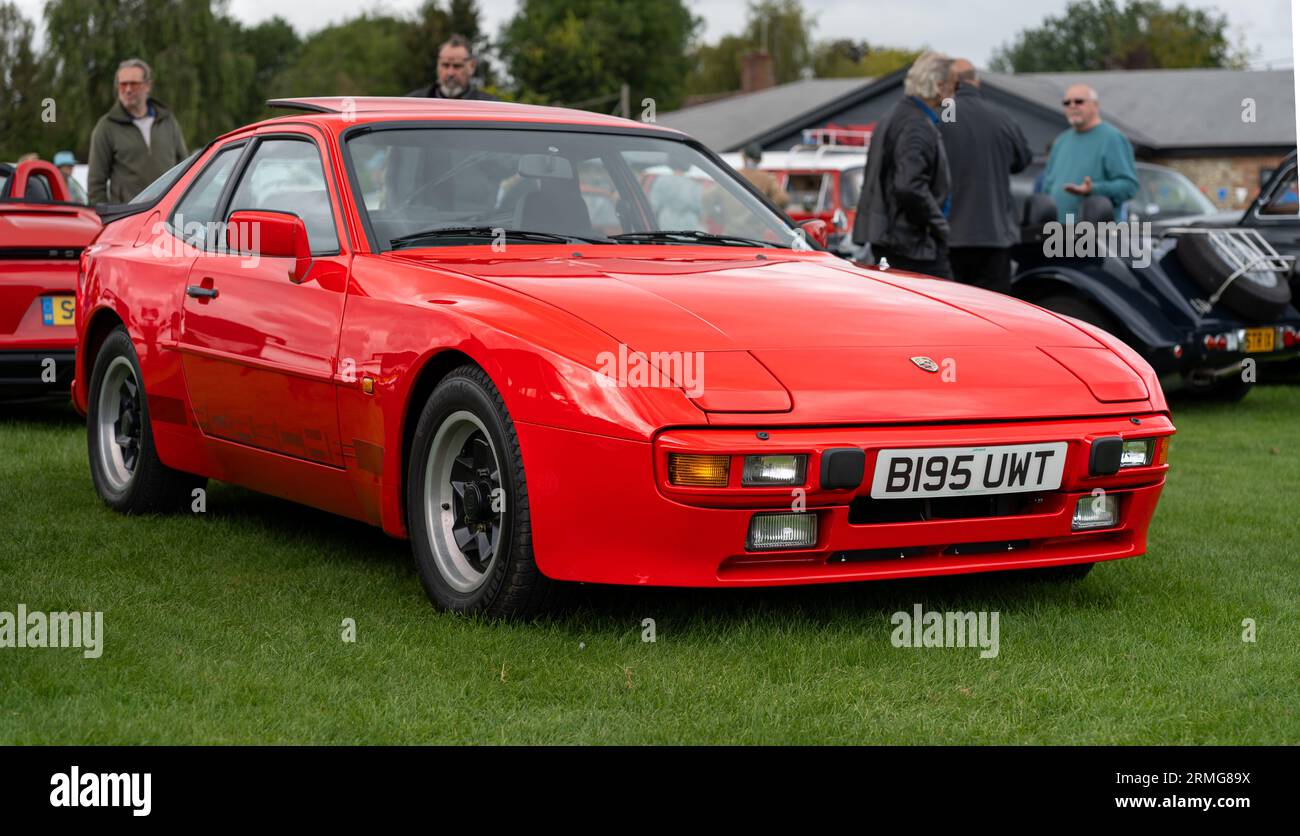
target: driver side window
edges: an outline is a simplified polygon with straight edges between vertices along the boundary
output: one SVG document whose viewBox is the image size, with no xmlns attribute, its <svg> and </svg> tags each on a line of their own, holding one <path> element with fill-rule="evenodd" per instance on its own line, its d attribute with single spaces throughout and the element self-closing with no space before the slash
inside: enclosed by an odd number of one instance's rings
<svg viewBox="0 0 1300 836">
<path fill-rule="evenodd" d="M 231 201 L 228 214 L 242 210 L 265 210 L 291 213 L 301 218 L 306 226 L 312 253 L 318 255 L 337 252 L 339 247 L 331 203 L 319 154 L 315 144 L 307 139 L 276 139 L 263 140 L 256 148 Z"/>
</svg>

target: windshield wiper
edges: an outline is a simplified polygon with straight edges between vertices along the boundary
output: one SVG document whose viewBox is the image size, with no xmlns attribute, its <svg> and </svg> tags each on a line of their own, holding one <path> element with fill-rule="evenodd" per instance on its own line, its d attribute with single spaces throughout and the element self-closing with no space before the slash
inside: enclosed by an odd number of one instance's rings
<svg viewBox="0 0 1300 836">
<path fill-rule="evenodd" d="M 449 237 L 478 237 L 495 238 L 502 236 L 507 239 L 512 239 L 551 243 L 608 243 L 604 240 L 579 236 L 485 226 L 467 226 L 463 227 L 444 227 L 428 229 L 407 234 L 390 239 L 390 244 L 395 250 L 425 240 Z"/>
<path fill-rule="evenodd" d="M 701 230 L 655 230 L 653 231 L 630 232 L 610 236 L 611 240 L 631 242 L 670 243 L 703 242 L 734 246 L 752 246 L 782 248 L 790 248 L 784 245 L 736 235 L 711 233 Z"/>
</svg>

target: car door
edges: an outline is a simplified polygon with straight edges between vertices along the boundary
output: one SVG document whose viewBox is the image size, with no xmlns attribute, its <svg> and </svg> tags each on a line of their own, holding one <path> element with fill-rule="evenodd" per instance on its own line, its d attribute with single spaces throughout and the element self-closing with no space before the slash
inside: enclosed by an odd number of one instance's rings
<svg viewBox="0 0 1300 836">
<path fill-rule="evenodd" d="M 246 255 L 226 250 L 223 224 L 210 231 L 189 273 L 179 338 L 186 382 L 196 419 L 206 435 L 292 457 L 342 468 L 334 379 L 338 341 L 345 300 L 347 258 L 341 246 L 340 220 L 333 209 L 337 200 L 315 135 L 281 131 L 254 136 L 220 198 L 220 218 L 240 210 L 267 210 L 292 213 L 304 219 L 312 252 L 311 268 L 300 282 L 289 279 L 293 259 Z M 243 241 L 257 243 L 257 229 L 240 230 Z"/>
</svg>

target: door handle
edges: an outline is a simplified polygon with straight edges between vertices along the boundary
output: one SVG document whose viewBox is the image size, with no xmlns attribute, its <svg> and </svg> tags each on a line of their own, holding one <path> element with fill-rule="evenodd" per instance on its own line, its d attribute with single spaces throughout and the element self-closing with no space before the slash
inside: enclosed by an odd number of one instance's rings
<svg viewBox="0 0 1300 836">
<path fill-rule="evenodd" d="M 213 299 L 218 297 L 219 292 L 216 288 L 212 288 L 197 286 L 188 286 L 186 289 L 186 294 L 191 297 L 205 299 Z"/>
</svg>

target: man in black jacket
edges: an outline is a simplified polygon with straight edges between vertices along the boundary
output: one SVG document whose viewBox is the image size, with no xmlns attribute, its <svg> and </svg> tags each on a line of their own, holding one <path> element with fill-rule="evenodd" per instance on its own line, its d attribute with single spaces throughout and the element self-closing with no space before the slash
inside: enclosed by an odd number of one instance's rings
<svg viewBox="0 0 1300 836">
<path fill-rule="evenodd" d="M 469 100 L 498 101 L 497 97 L 482 91 L 474 85 L 474 76 L 477 64 L 470 42 L 462 35 L 454 34 L 440 46 L 438 57 L 438 79 L 426 87 L 411 91 L 407 96 Z"/>
<path fill-rule="evenodd" d="M 876 263 L 885 258 L 889 267 L 951 278 L 948 256 L 949 223 L 946 217 L 950 182 L 948 163 L 938 128 L 940 107 L 951 92 L 950 59 L 940 53 L 928 52 L 917 58 L 904 80 L 904 97 L 878 122 L 871 139 L 861 195 L 852 240 L 859 245 L 870 243 Z"/>
<path fill-rule="evenodd" d="M 1011 271 L 1010 246 L 1018 240 L 1019 230 L 1014 218 L 1010 190 L 1010 175 L 1024 170 L 1032 160 L 1032 152 L 1020 127 L 1004 112 L 983 100 L 975 67 L 966 59 L 956 59 L 952 65 L 953 80 L 956 85 L 954 119 L 939 124 L 953 179 L 949 243 L 951 268 L 957 281 L 1005 293 L 1009 293 Z"/>
</svg>

